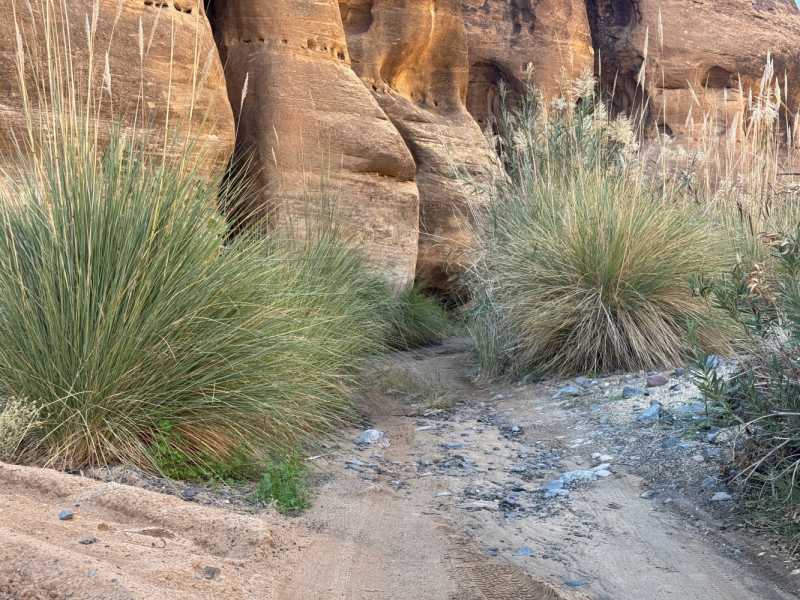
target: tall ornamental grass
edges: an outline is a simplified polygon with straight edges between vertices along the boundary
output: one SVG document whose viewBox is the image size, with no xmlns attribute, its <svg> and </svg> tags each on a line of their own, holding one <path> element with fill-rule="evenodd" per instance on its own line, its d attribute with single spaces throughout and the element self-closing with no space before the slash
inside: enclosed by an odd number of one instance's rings
<svg viewBox="0 0 800 600">
<path fill-rule="evenodd" d="M 381 281 L 366 275 L 358 254 L 336 239 L 280 240 L 241 236 L 227 243 L 229 225 L 213 210 L 221 178 L 199 176 L 196 167 L 186 170 L 155 160 L 116 136 L 103 151 L 61 139 L 37 149 L 37 164 L 27 163 L 15 173 L 7 173 L 0 194 L 0 211 L 4 224 L 0 236 L 0 375 L 9 396 L 36 406 L 37 422 L 32 439 L 45 461 L 73 465 L 127 461 L 138 465 L 146 462 L 146 449 L 166 422 L 174 426 L 191 449 L 217 456 L 242 445 L 262 453 L 284 448 L 306 436 L 341 424 L 350 411 L 346 382 L 355 375 L 359 357 L 377 348 L 385 327 L 369 302 L 387 292 Z"/>
<path fill-rule="evenodd" d="M 16 135 L 15 151 L 0 166 L 0 434 L 17 438 L 2 447 L 16 459 L 69 468 L 123 462 L 147 469 L 164 456 L 184 456 L 187 461 L 216 463 L 245 455 L 257 460 L 277 455 L 342 425 L 353 413 L 350 390 L 357 378 L 364 357 L 398 342 L 410 317 L 401 315 L 410 302 L 393 296 L 389 286 L 366 267 L 364 257 L 328 223 L 307 224 L 303 234 L 283 225 L 239 234 L 235 222 L 224 220 L 215 207 L 230 205 L 246 193 L 246 182 L 212 169 L 213 161 L 195 152 L 192 133 L 168 131 L 163 140 L 153 139 L 153 129 L 127 122 L 110 133 L 98 115 L 114 88 L 107 66 L 98 89 L 75 80 L 80 71 L 72 62 L 70 29 L 62 1 L 40 0 L 42 21 L 29 39 L 17 36 L 19 84 L 26 127 Z M 97 53 L 92 44 L 94 28 L 88 28 L 89 50 Z"/>
<path fill-rule="evenodd" d="M 692 284 L 725 268 L 726 248 L 703 212 L 672 197 L 644 177 L 631 177 L 628 169 L 634 138 L 627 120 L 609 118 L 603 105 L 586 96 L 577 104 L 545 109 L 533 95 L 513 114 L 505 115 L 504 136 L 498 140 L 509 177 L 494 191 L 492 203 L 480 213 L 482 256 L 468 276 L 475 300 L 471 324 L 482 377 L 489 378 L 503 373 L 568 374 L 629 370 L 680 363 L 690 349 L 685 334 L 696 325 L 703 345 L 723 354 L 729 350 L 726 333 L 731 329 Z"/>
</svg>

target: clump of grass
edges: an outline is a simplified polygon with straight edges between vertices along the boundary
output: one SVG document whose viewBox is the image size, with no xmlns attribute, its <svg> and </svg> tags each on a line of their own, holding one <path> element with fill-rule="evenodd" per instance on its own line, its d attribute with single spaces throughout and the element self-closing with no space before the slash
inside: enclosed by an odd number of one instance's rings
<svg viewBox="0 0 800 600">
<path fill-rule="evenodd" d="M 257 485 L 255 497 L 262 502 L 275 504 L 281 514 L 291 514 L 307 508 L 311 505 L 308 498 L 308 478 L 311 472 L 310 468 L 302 463 L 296 452 L 285 455 L 278 460 L 268 464 Z"/>
<path fill-rule="evenodd" d="M 392 347 L 404 349 L 424 345 L 433 340 L 438 340 L 452 333 L 453 329 L 451 318 L 441 300 L 434 296 L 425 293 L 426 282 L 421 282 L 394 296 L 391 300 L 387 312 L 387 320 L 390 327 L 387 342 Z"/>
<path fill-rule="evenodd" d="M 458 398 L 454 391 L 445 385 L 438 379 L 424 374 L 408 366 L 391 366 L 380 371 L 377 380 L 377 386 L 381 393 L 395 398 L 402 402 L 406 414 L 410 416 L 420 415 L 432 410 L 445 410 L 453 407 Z"/>
<path fill-rule="evenodd" d="M 692 292 L 691 279 L 718 273 L 725 267 L 725 249 L 705 214 L 674 199 L 644 179 L 627 176 L 633 137 L 625 120 L 610 120 L 603 105 L 586 98 L 576 105 L 567 104 L 556 111 L 546 111 L 538 98 L 530 97 L 515 114 L 507 116 L 501 145 L 509 178 L 495 192 L 493 200 L 482 215 L 480 237 L 483 255 L 471 272 L 470 280 L 476 300 L 471 324 L 483 378 L 497 376 L 501 371 L 567 374 L 637 369 L 681 362 L 690 350 L 685 340 L 688 324 L 698 323 L 702 344 L 723 354 L 729 350 L 724 326 L 706 300 Z"/>
<path fill-rule="evenodd" d="M 89 146 L 66 144 L 47 148 L 0 191 L 2 217 L 5 225 L 0 235 L 0 376 L 12 395 L 35 406 L 39 416 L 35 436 L 51 462 L 70 465 L 103 464 L 119 460 L 142 465 L 163 421 L 171 422 L 193 452 L 219 456 L 243 445 L 267 454 L 342 423 L 350 411 L 346 382 L 355 375 L 359 358 L 378 348 L 382 323 L 376 322 L 366 301 L 386 289 L 359 266 L 358 258 L 343 244 L 323 239 L 287 242 L 241 236 L 227 243 L 229 225 L 213 212 L 220 181 L 149 160 L 147 154 L 114 138 L 100 156 Z"/>
<path fill-rule="evenodd" d="M 0 461 L 13 461 L 18 455 L 20 451 L 25 449 L 20 447 L 26 439 L 31 428 L 35 426 L 37 412 L 35 407 L 29 403 L 12 398 L 0 398 Z"/>
<path fill-rule="evenodd" d="M 31 416 L 22 441 L 30 461 L 69 468 L 120 462 L 146 468 L 158 463 L 227 464 L 242 447 L 262 461 L 343 424 L 352 413 L 349 388 L 355 381 L 362 358 L 382 348 L 389 329 L 384 305 L 391 296 L 385 283 L 367 272 L 362 256 L 333 233 L 300 235 L 281 227 L 264 236 L 248 233 L 235 236 L 236 222 L 224 220 L 214 206 L 231 206 L 244 190 L 243 180 L 210 169 L 214 161 L 197 153 L 191 138 L 169 130 L 162 141 L 150 139 L 150 131 L 131 125 L 108 132 L 99 116 L 114 84 L 107 77 L 98 91 L 68 78 L 81 71 L 72 64 L 69 27 L 57 9 L 43 13 L 42 39 L 31 41 L 29 53 L 19 37 L 17 55 L 26 129 L 17 133 L 16 156 L 0 165 L 0 377 L 5 392 Z M 158 459 L 149 449 L 162 446 Z"/>
</svg>

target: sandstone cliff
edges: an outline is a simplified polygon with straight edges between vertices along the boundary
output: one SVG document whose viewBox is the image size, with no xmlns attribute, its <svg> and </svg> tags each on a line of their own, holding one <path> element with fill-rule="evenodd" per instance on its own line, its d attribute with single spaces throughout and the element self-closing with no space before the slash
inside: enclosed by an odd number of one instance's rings
<svg viewBox="0 0 800 600">
<path fill-rule="evenodd" d="M 656 131 L 679 136 L 695 132 L 703 124 L 703 115 L 708 113 L 714 120 L 716 134 L 721 135 L 733 124 L 733 117 L 747 97 L 751 87 L 757 93 L 769 50 L 774 58 L 776 75 L 788 77 L 788 98 L 783 98 L 792 114 L 797 110 L 800 97 L 800 12 L 794 0 L 673 0 L 666 2 L 651 0 L 587 0 L 593 40 L 603 85 L 610 90 L 616 84 L 614 101 L 619 110 L 637 113 L 643 100 L 642 86 L 637 88 L 637 81 L 644 81 L 644 97 L 650 100 L 645 133 L 652 136 Z M 743 95 L 738 91 L 741 79 Z"/>
<path fill-rule="evenodd" d="M 484 129 L 490 118 L 497 115 L 500 108 L 498 85 L 501 80 L 505 82 L 511 100 L 524 89 L 526 83 L 532 84 L 548 98 L 568 88 L 572 79 L 580 75 L 585 68 L 592 68 L 594 61 L 591 34 L 584 0 L 466 0 L 462 0 L 464 20 L 466 26 L 470 61 L 470 78 L 467 108 Z"/>
<path fill-rule="evenodd" d="M 163 140 L 165 125 L 195 140 L 196 152 L 219 164 L 227 163 L 233 150 L 235 136 L 233 118 L 227 97 L 223 72 L 201 0 L 148 1 L 136 0 L 98 0 L 95 15 L 92 0 L 69 0 L 64 4 L 67 13 L 61 14 L 61 2 L 51 3 L 52 18 L 59 23 L 68 18 L 72 65 L 77 86 L 86 90 L 90 65 L 94 91 L 106 86 L 101 104 L 101 128 L 109 132 L 114 123 L 129 127 L 138 116 L 138 123 L 149 119 L 154 129 L 148 134 L 152 140 Z M 30 102 L 38 107 L 39 100 L 35 92 L 34 69 L 46 74 L 43 3 L 4 0 L 6 18 L 0 28 L 0 115 L 0 150 L 7 155 L 14 152 L 12 138 L 25 128 L 17 69 L 17 49 L 14 20 L 19 24 L 24 51 Z M 93 39 L 93 59 L 90 64 L 89 37 Z M 108 54 L 108 72 L 104 79 L 106 51 Z"/>
<path fill-rule="evenodd" d="M 427 281 L 432 289 L 446 294 L 451 288 L 450 276 L 460 270 L 472 245 L 470 201 L 481 202 L 480 195 L 469 196 L 453 176 L 456 165 L 461 165 L 479 177 L 490 176 L 494 165 L 491 150 L 478 125 L 466 110 L 469 69 L 468 46 L 459 0 L 339 0 L 342 17 L 353 68 L 400 133 L 416 161 L 416 182 L 420 192 L 418 278 Z"/>
<path fill-rule="evenodd" d="M 306 208 L 317 209 L 321 200 L 320 186 L 331 186 L 328 191 L 348 232 L 364 245 L 369 256 L 398 288 L 413 282 L 417 257 L 419 198 L 414 179 L 416 164 L 399 133 L 350 67 L 350 56 L 336 0 L 246 0 L 233 1 L 213 0 L 208 9 L 226 72 L 228 92 L 238 122 L 238 154 L 252 159 L 262 191 L 245 210 L 251 216 L 263 215 L 284 202 L 296 218 L 301 219 Z"/>
</svg>

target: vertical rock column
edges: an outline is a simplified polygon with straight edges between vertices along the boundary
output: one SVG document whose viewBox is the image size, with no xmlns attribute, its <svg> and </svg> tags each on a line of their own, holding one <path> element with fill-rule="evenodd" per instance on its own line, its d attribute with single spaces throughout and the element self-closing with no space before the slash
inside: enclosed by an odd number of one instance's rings
<svg viewBox="0 0 800 600">
<path fill-rule="evenodd" d="M 207 8 L 226 74 L 229 95 L 237 123 L 237 153 L 252 159 L 258 187 L 264 189 L 244 209 L 251 218 L 260 217 L 284 202 L 295 217 L 319 208 L 321 183 L 327 187 L 344 229 L 365 247 L 368 256 L 398 289 L 413 282 L 417 255 L 419 196 L 414 180 L 415 164 L 399 133 L 351 69 L 348 49 L 336 0 L 212 0 Z"/>
<path fill-rule="evenodd" d="M 496 165 L 492 151 L 477 124 L 465 107 L 469 74 L 467 42 L 459 0 L 338 0 L 354 69 L 403 137 L 416 161 L 416 180 L 420 194 L 420 226 L 418 278 L 427 281 L 430 288 L 444 295 L 452 292 L 451 275 L 461 270 L 468 261 L 473 242 L 471 212 L 465 189 L 454 176 L 454 167 L 464 168 L 488 184 Z M 471 200 L 482 202 L 481 194 L 476 194 Z"/>
</svg>

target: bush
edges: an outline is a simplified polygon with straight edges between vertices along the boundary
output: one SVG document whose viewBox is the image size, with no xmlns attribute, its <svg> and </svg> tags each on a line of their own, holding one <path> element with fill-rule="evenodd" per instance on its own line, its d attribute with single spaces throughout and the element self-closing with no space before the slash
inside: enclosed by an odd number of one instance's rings
<svg viewBox="0 0 800 600">
<path fill-rule="evenodd" d="M 0 191 L 5 226 L 0 234 L 0 377 L 14 398 L 30 403 L 39 411 L 35 434 L 48 462 L 73 466 L 123 461 L 141 465 L 149 460 L 147 448 L 157 439 L 160 422 L 171 422 L 183 441 L 182 451 L 219 457 L 243 445 L 265 455 L 341 424 L 351 411 L 346 385 L 355 375 L 361 357 L 378 349 L 385 326 L 375 315 L 369 300 L 388 293 L 385 284 L 367 274 L 359 254 L 335 239 L 257 239 L 245 235 L 227 243 L 229 226 L 213 210 L 221 179 L 201 176 L 196 169 L 161 163 L 117 136 L 100 156 L 89 146 L 65 143 L 48 145 Z"/>
<path fill-rule="evenodd" d="M 800 469 L 800 362 L 797 357 L 800 344 L 800 230 L 791 234 L 779 233 L 763 236 L 765 264 L 739 263 L 730 277 L 716 281 L 712 287 L 712 294 L 719 306 L 726 309 L 739 324 L 749 343 L 747 354 L 743 356 L 739 370 L 726 378 L 710 367 L 706 354 L 698 353 L 694 375 L 700 390 L 708 404 L 725 413 L 740 426 L 731 478 L 743 486 L 744 509 L 773 529 L 777 528 L 800 539 L 800 481 L 797 474 Z"/>
<path fill-rule="evenodd" d="M 697 323 L 703 345 L 720 353 L 730 352 L 726 335 L 731 329 L 690 286 L 692 279 L 721 272 L 726 251 L 708 218 L 692 206 L 677 202 L 645 179 L 629 177 L 625 167 L 632 133 L 624 121 L 607 119 L 603 105 L 584 102 L 555 114 L 543 112 L 533 97 L 515 114 L 507 117 L 501 145 L 508 177 L 495 192 L 492 201 L 482 215 L 480 235 L 482 256 L 468 277 L 474 300 L 470 329 L 474 335 L 482 378 L 492 377 L 505 370 L 517 375 L 533 372 L 567 374 L 635 369 L 679 363 L 690 350 L 685 340 L 688 323 Z"/>
</svg>

